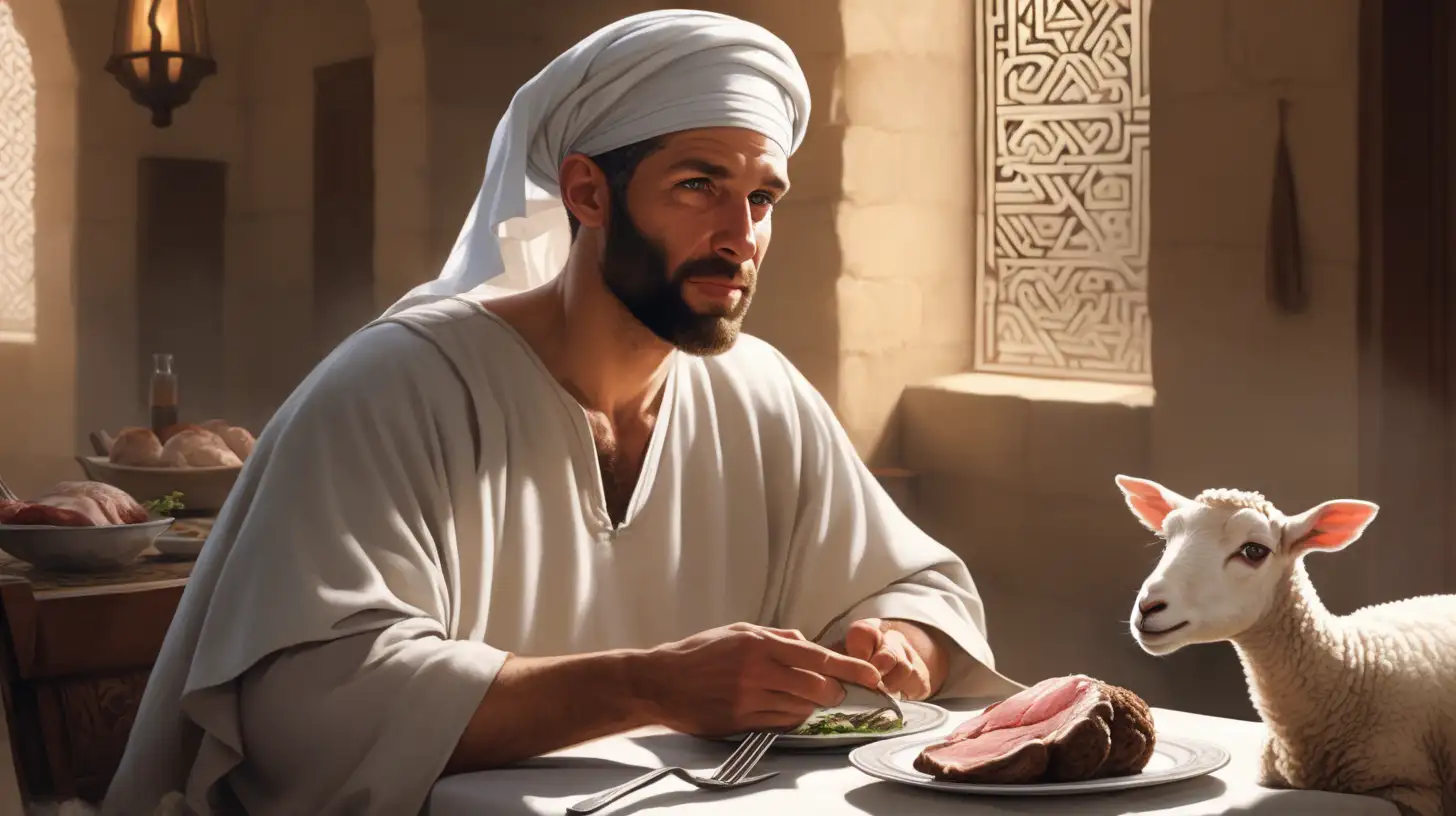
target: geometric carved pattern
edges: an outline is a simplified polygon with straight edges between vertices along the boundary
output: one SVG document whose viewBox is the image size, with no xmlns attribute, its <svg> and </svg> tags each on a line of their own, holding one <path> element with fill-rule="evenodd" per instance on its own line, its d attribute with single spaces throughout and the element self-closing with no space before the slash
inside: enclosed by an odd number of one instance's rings
<svg viewBox="0 0 1456 816">
<path fill-rule="evenodd" d="M 0 342 L 34 342 L 36 317 L 35 268 L 35 216 L 36 86 L 30 52 L 16 27 L 10 5 L 0 0 Z"/>
<path fill-rule="evenodd" d="M 978 148 L 983 182 L 978 212 L 976 369 L 995 372 L 1151 384 L 1151 328 L 1147 304 L 1149 156 L 1148 15 L 1152 0 L 986 0 L 987 15 L 981 24 Z"/>
</svg>

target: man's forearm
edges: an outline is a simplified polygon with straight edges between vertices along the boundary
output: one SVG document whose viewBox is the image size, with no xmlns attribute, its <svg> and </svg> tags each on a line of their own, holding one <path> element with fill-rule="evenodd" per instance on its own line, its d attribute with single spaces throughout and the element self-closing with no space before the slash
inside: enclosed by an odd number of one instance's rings
<svg viewBox="0 0 1456 816">
<path fill-rule="evenodd" d="M 508 764 L 601 737 L 651 724 L 654 718 L 638 687 L 639 665 L 645 654 L 634 649 L 589 654 L 542 658 L 512 656 L 507 659 L 468 724 L 445 769 L 446 774 L 462 773 Z"/>
</svg>

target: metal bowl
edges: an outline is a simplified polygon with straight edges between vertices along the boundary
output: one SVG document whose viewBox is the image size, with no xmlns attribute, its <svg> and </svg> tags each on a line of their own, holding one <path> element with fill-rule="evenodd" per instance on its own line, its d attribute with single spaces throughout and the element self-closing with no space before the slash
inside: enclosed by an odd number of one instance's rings
<svg viewBox="0 0 1456 816">
<path fill-rule="evenodd" d="M 0 525 L 0 550 L 40 569 L 58 572 L 94 572 L 116 570 L 131 564 L 174 522 L 174 518 L 153 516 L 149 521 L 135 524 L 83 527 L 36 525 Z"/>
</svg>

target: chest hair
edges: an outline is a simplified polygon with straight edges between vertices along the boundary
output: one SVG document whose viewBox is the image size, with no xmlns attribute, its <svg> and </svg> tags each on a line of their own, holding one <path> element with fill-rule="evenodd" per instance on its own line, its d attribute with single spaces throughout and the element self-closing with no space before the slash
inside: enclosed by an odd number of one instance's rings
<svg viewBox="0 0 1456 816">
<path fill-rule="evenodd" d="M 608 512 L 614 526 L 622 523 L 641 473 L 647 446 L 655 423 L 655 419 L 645 419 L 641 427 L 626 429 L 615 428 L 605 415 L 588 411 L 588 416 L 597 456 Z"/>
</svg>

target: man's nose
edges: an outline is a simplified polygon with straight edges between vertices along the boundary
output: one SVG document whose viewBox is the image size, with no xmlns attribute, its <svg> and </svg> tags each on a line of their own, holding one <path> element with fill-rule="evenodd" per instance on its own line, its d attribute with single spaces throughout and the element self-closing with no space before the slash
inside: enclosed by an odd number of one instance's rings
<svg viewBox="0 0 1456 816">
<path fill-rule="evenodd" d="M 722 219 L 715 241 L 715 250 L 721 256 L 735 263 L 743 263 L 757 257 L 757 226 L 751 206 L 747 201 L 723 205 Z"/>
</svg>

